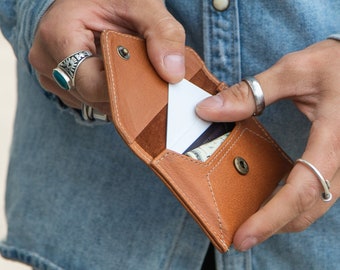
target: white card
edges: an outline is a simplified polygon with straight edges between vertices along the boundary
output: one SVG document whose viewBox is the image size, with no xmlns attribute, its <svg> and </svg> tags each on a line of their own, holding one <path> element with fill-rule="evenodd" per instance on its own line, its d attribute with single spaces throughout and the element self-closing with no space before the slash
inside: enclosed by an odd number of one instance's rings
<svg viewBox="0 0 340 270">
<path fill-rule="evenodd" d="M 183 153 L 211 124 L 211 122 L 204 121 L 197 116 L 195 112 L 195 108 L 198 103 L 207 97 L 211 96 L 210 94 L 185 79 L 176 84 L 169 84 L 168 99 L 167 126 L 167 135 L 166 148 L 181 153 Z"/>
</svg>

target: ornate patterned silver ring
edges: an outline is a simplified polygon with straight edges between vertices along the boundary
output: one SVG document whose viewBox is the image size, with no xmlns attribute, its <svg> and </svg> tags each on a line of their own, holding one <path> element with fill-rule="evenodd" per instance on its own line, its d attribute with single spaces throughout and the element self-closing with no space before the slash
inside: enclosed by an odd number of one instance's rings
<svg viewBox="0 0 340 270">
<path fill-rule="evenodd" d="M 250 88 L 252 92 L 254 98 L 255 104 L 255 111 L 253 114 L 254 116 L 259 115 L 262 113 L 265 107 L 265 104 L 263 91 L 260 84 L 259 83 L 254 77 L 247 77 L 242 80 L 245 81 Z"/>
<path fill-rule="evenodd" d="M 75 88 L 75 79 L 76 73 L 81 63 L 88 58 L 92 56 L 92 53 L 89 51 L 79 51 L 67 57 L 59 63 L 57 67 L 53 70 L 52 75 L 56 83 L 63 89 L 67 91 L 71 90 L 71 89 Z"/>
</svg>

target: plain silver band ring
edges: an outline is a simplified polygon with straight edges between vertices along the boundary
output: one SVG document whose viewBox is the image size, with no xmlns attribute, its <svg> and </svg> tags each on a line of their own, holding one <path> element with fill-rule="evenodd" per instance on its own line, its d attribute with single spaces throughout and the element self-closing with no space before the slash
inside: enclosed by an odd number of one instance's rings
<svg viewBox="0 0 340 270">
<path fill-rule="evenodd" d="M 322 200 L 326 202 L 328 202 L 332 200 L 332 195 L 329 190 L 330 189 L 330 185 L 329 181 L 325 179 L 317 168 L 309 162 L 301 158 L 300 158 L 295 161 L 298 162 L 299 162 L 310 168 L 317 177 L 324 189 L 324 191 L 322 194 Z"/>
<path fill-rule="evenodd" d="M 259 83 L 254 77 L 250 76 L 245 78 L 242 81 L 246 82 L 247 84 L 250 88 L 252 92 L 254 98 L 255 104 L 255 111 L 253 114 L 254 116 L 259 115 L 262 113 L 265 107 L 265 104 L 263 91 L 260 84 Z"/>
<path fill-rule="evenodd" d="M 82 116 L 85 121 L 91 122 L 95 120 L 98 120 L 107 122 L 108 120 L 108 118 L 106 114 L 103 114 L 98 111 L 92 107 L 88 105 L 83 103 L 82 106 L 81 110 Z"/>
<path fill-rule="evenodd" d="M 79 51 L 67 57 L 59 63 L 55 69 L 53 69 L 52 75 L 56 83 L 63 89 L 67 91 L 71 90 L 71 89 L 75 88 L 75 79 L 76 73 L 81 63 L 88 58 L 92 56 L 92 53 L 89 51 Z"/>
</svg>

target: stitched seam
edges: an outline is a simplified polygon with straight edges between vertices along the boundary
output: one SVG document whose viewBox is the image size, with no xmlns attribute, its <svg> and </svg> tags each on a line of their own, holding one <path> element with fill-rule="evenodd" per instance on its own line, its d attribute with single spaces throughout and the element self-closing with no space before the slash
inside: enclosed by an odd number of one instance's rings
<svg viewBox="0 0 340 270">
<path fill-rule="evenodd" d="M 224 244 L 225 242 L 225 238 L 223 232 L 223 226 L 221 218 L 221 216 L 217 203 L 216 197 L 212 187 L 212 184 L 210 178 L 210 173 L 211 175 L 210 171 L 207 175 L 207 180 L 210 192 L 213 199 L 214 204 L 217 216 L 217 218 L 219 226 L 219 230 L 220 230 L 219 234 L 220 234 L 219 236 Z"/>
<path fill-rule="evenodd" d="M 287 159 L 283 152 L 269 137 L 265 137 L 252 130 L 246 127 L 236 138 L 231 145 L 229 144 L 225 144 L 218 153 L 225 150 L 225 148 L 228 148 L 223 155 L 210 171 L 208 172 L 207 176 L 207 180 L 210 192 L 212 196 L 214 204 L 220 231 L 218 235 L 223 245 L 226 247 L 225 238 L 223 232 L 223 225 L 220 212 L 217 203 L 216 197 L 212 187 L 212 182 L 211 184 L 210 176 L 220 165 L 224 159 L 234 147 L 247 130 L 248 131 L 259 138 L 269 143 L 275 147 L 280 153 L 283 157 Z M 189 157 L 175 153 L 170 152 L 165 155 L 158 161 L 155 163 L 157 164 L 163 161 L 167 156 L 171 155 L 179 157 L 190 161 L 201 166 L 207 167 L 216 159 L 218 155 L 217 155 L 208 163 L 204 163 L 196 161 Z M 182 195 L 187 198 L 190 202 L 191 206 L 198 211 L 200 216 L 207 224 L 210 229 L 212 229 L 206 218 L 193 203 L 185 192 L 180 188 L 178 186 L 175 182 L 173 182 L 171 177 L 167 174 L 169 180 L 175 185 Z M 263 132 L 265 130 L 256 122 L 257 126 L 260 127 Z M 212 230 L 214 233 L 218 233 L 216 231 Z M 229 138 L 229 141 L 233 139 Z"/>
<path fill-rule="evenodd" d="M 109 47 L 109 40 L 108 36 L 110 32 L 107 32 L 105 35 L 106 43 L 105 41 L 106 50 L 108 54 L 109 60 L 109 64 L 108 66 L 109 70 L 108 74 L 112 83 L 113 91 L 113 101 L 115 106 L 116 116 L 117 121 L 120 127 L 121 129 L 122 127 L 123 132 L 126 133 L 126 131 L 124 127 L 122 126 L 120 118 L 120 114 L 118 109 L 117 102 L 116 87 L 113 73 L 112 64 L 111 66 L 112 60 L 112 55 L 111 51 Z"/>
<path fill-rule="evenodd" d="M 228 153 L 231 147 L 232 148 L 234 145 L 237 140 L 238 142 L 238 138 L 243 134 L 244 130 L 237 136 L 236 135 L 237 131 L 241 130 L 242 124 L 239 124 L 227 138 L 226 140 L 227 140 L 226 144 L 220 149 L 217 149 L 216 151 L 216 155 L 206 164 L 209 165 L 214 161 L 216 160 L 219 155 L 218 154 L 222 152 L 227 148 L 229 147 L 228 151 L 227 149 Z M 230 144 L 233 140 L 233 142 L 230 146 Z M 236 139 L 234 138 L 235 136 L 236 138 Z"/>
<path fill-rule="evenodd" d="M 288 162 L 292 164 L 292 162 L 290 158 L 287 155 L 278 145 L 270 136 L 267 132 L 262 125 L 260 125 L 258 121 L 255 121 L 256 124 L 262 131 L 266 136 L 266 141 L 270 142 L 271 145 L 274 146 L 276 150 L 280 153 L 282 157 L 288 161 Z M 259 137 L 264 138 L 263 136 L 258 135 Z M 256 134 L 257 133 L 253 132 L 254 133 Z"/>
<path fill-rule="evenodd" d="M 215 194 L 212 188 L 212 186 L 210 178 L 210 174 L 215 170 L 225 157 L 235 145 L 239 139 L 243 136 L 244 132 L 249 129 L 246 128 L 238 135 L 236 139 L 224 154 L 221 159 L 219 159 L 218 163 L 208 172 L 207 177 L 208 184 L 210 193 L 211 193 L 213 200 L 217 217 L 218 222 L 220 231 L 218 233 L 214 230 L 211 227 L 205 216 L 204 216 L 194 204 L 188 196 L 172 179 L 167 173 L 168 177 L 168 178 L 176 187 L 180 192 L 182 196 L 186 197 L 190 202 L 191 207 L 192 207 L 197 210 L 201 218 L 205 221 L 207 225 L 213 232 L 219 236 L 220 240 L 224 247 L 228 247 L 227 246 L 225 242 L 225 238 L 223 232 L 223 226 L 221 218 L 221 216 L 217 203 Z M 168 153 L 158 161 L 155 163 L 157 164 L 164 160 L 168 155 L 178 156 L 178 154 L 174 153 Z M 192 159 L 188 157 L 189 160 L 200 165 L 207 167 L 208 165 L 204 163 L 196 162 Z M 229 145 L 227 144 L 220 150 L 222 151 Z M 180 155 L 179 157 L 181 158 L 185 158 L 185 156 Z M 209 164 L 212 162 L 211 160 Z"/>
<path fill-rule="evenodd" d="M 268 136 L 266 137 L 263 136 L 250 129 L 246 128 L 239 134 L 239 135 L 233 143 L 215 165 L 209 172 L 207 176 L 208 178 L 208 182 L 210 190 L 211 191 L 216 210 L 218 217 L 218 221 L 219 223 L 221 236 L 220 237 L 224 238 L 223 235 L 223 225 L 221 219 L 220 211 L 219 211 L 217 203 L 215 194 L 212 188 L 211 179 L 210 181 L 210 176 L 221 163 L 224 159 L 225 157 L 235 145 L 240 138 L 242 137 L 246 130 L 247 131 L 248 131 L 259 138 L 269 143 L 275 147 L 280 153 L 283 157 L 287 159 L 287 158 L 284 154 L 284 153 Z M 257 126 L 267 135 L 264 129 L 256 122 Z M 288 161 L 290 161 L 289 158 Z"/>
<path fill-rule="evenodd" d="M 224 239 L 223 234 L 221 234 L 215 231 L 210 224 L 203 213 L 201 213 L 201 212 L 192 201 L 190 197 L 177 185 L 166 171 L 163 170 L 163 173 L 167 175 L 167 178 L 170 182 L 171 180 L 172 185 L 176 187 L 176 190 L 180 192 L 181 195 L 187 199 L 187 201 L 192 208 L 196 210 L 198 214 L 204 221 L 207 226 L 214 234 L 218 235 L 222 244 L 225 248 L 227 248 L 227 244 L 226 244 Z M 166 155 L 156 162 L 154 163 L 157 165 L 163 161 L 167 156 L 171 156 L 172 155 L 177 156 L 177 154 L 173 153 L 167 153 Z"/>
<path fill-rule="evenodd" d="M 224 227 L 222 221 L 221 216 L 217 202 L 215 194 L 213 190 L 211 180 L 210 181 L 210 176 L 215 170 L 222 162 L 224 159 L 234 147 L 235 145 L 243 135 L 247 129 L 248 128 L 244 129 L 230 146 L 224 154 L 215 165 L 208 173 L 207 175 L 207 179 L 211 194 L 215 205 L 215 209 L 217 214 L 220 231 L 220 236 L 225 242 L 224 238 L 223 229 Z"/>
<path fill-rule="evenodd" d="M 139 148 L 141 147 L 135 147 L 134 150 L 139 153 L 140 157 L 141 155 L 142 157 L 145 161 L 150 162 L 152 161 L 152 158 L 151 160 L 149 155 L 148 157 L 145 153 L 145 151 L 143 151 Z"/>
</svg>

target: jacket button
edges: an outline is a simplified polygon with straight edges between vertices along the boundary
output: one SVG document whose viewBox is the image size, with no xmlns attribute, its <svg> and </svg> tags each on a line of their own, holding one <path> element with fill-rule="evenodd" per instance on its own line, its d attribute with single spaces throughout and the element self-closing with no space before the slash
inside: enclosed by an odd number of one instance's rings
<svg viewBox="0 0 340 270">
<path fill-rule="evenodd" d="M 230 2 L 229 0 L 213 0 L 213 7 L 218 11 L 222 11 L 226 10 L 229 6 Z"/>
</svg>

